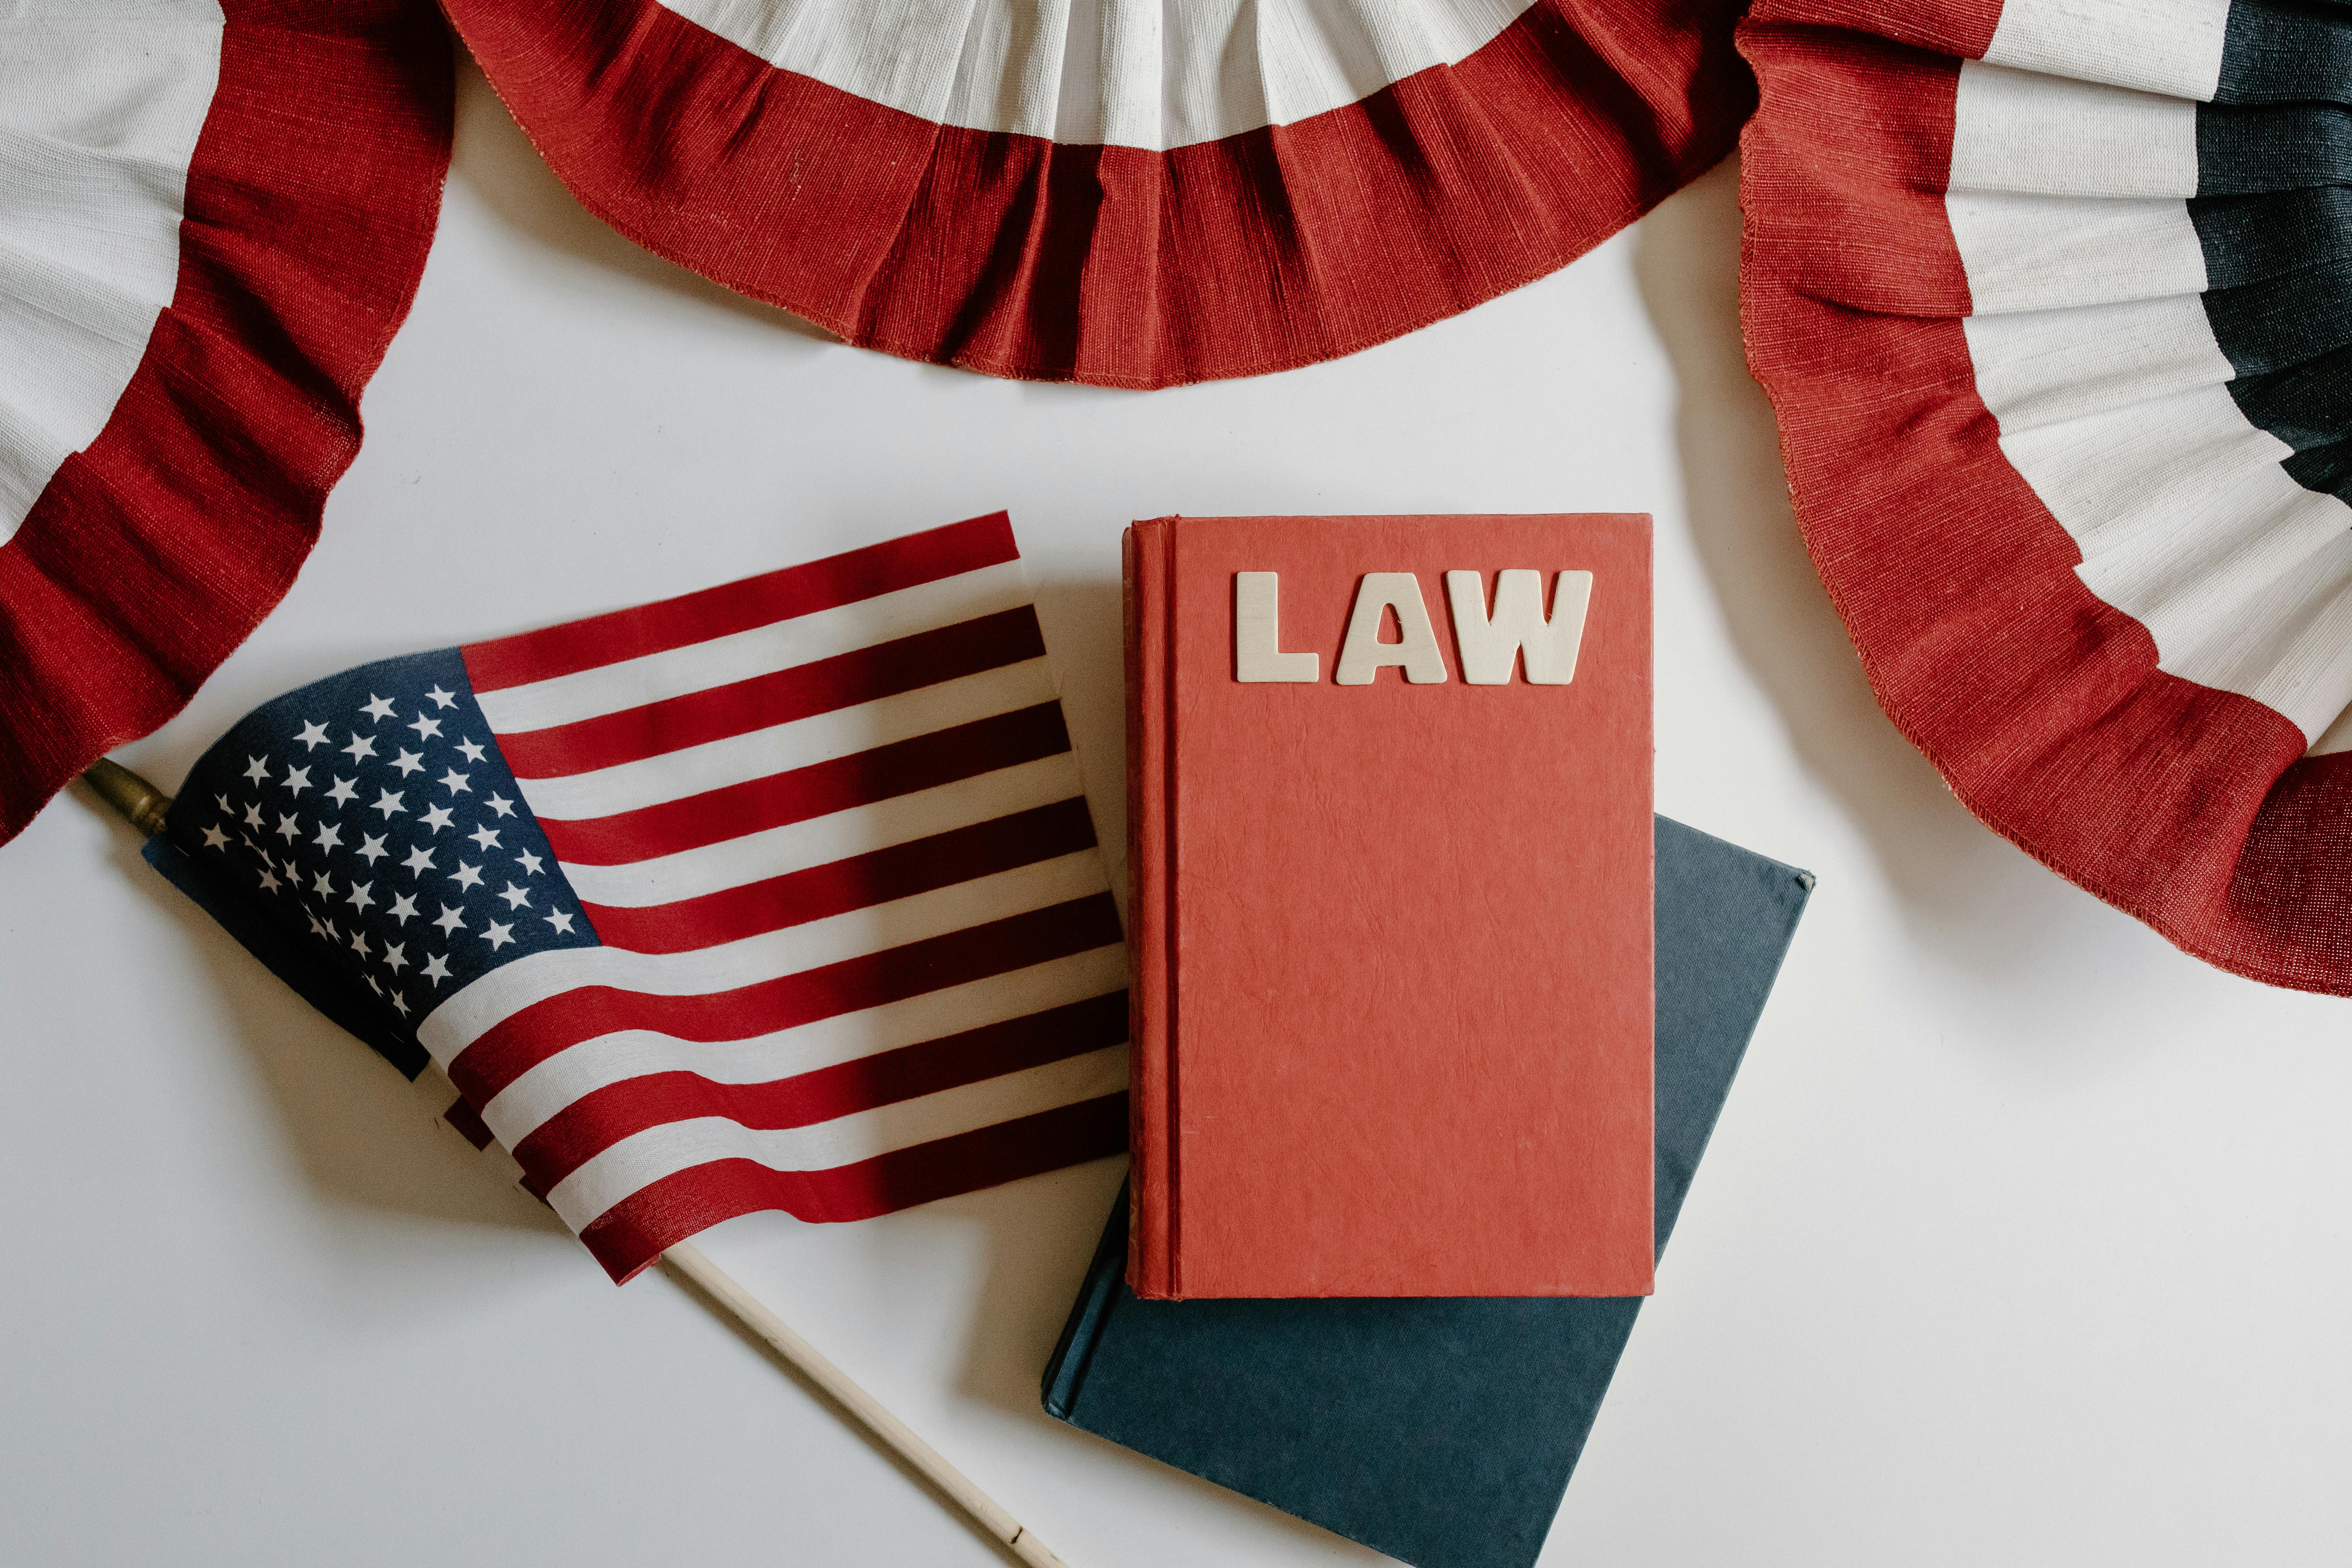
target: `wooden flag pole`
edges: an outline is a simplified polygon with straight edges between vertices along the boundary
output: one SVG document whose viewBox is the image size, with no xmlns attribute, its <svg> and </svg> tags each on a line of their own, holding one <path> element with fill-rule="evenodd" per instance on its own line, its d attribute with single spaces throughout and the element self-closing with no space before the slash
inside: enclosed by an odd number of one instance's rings
<svg viewBox="0 0 2352 1568">
<path fill-rule="evenodd" d="M 688 1243 L 679 1243 L 662 1254 L 662 1264 L 796 1370 L 1029 1568 L 1067 1568 L 1064 1562 L 928 1444 L 757 1299 Z M 108 759 L 100 759 L 81 775 L 93 790 L 143 833 L 159 832 L 172 799 L 141 776 Z"/>
<path fill-rule="evenodd" d="M 1063 1561 L 928 1444 L 749 1292 L 688 1243 L 679 1243 L 662 1254 L 662 1265 L 722 1308 L 864 1426 L 884 1446 L 917 1471 L 1030 1568 L 1066 1568 Z"/>
</svg>

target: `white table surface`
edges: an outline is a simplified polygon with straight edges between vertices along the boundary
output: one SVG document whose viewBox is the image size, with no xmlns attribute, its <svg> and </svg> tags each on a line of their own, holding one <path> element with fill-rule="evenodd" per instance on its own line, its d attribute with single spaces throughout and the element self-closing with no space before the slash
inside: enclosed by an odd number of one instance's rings
<svg viewBox="0 0 2352 1568">
<path fill-rule="evenodd" d="M 2269 990 L 2200 966 L 1977 826 L 1879 714 L 1793 533 L 1769 416 L 1738 357 L 1735 178 L 1724 168 L 1565 273 L 1370 353 L 1271 378 L 1147 395 L 1006 384 L 855 351 L 633 249 L 575 206 L 468 68 L 442 227 L 415 310 L 366 398 L 367 446 L 329 505 L 324 539 L 286 603 L 173 723 L 124 754 L 166 787 L 251 705 L 354 662 L 573 618 L 1004 506 L 1023 540 L 1103 836 L 1121 835 L 1118 532 L 1129 518 L 1167 513 L 1645 510 L 1657 517 L 1659 809 L 1820 874 L 1819 888 L 1543 1558 L 1547 1564 L 2288 1564 L 2341 1563 L 2351 1527 L 2352 1005 Z M 0 1032 L 16 1088 L 0 1098 L 7 1267 L 0 1275 L 0 1561 L 14 1564 L 997 1564 L 1004 1559 L 663 1276 L 616 1289 L 537 1204 L 495 1182 L 393 1071 L 320 1019 L 137 861 L 132 834 L 71 793 L 0 855 Z M 707 1248 L 1079 1568 L 1378 1563 L 1376 1554 L 1043 1417 L 1036 1383 L 1121 1172 L 1110 1161 L 853 1226 L 751 1215 L 709 1233 Z"/>
</svg>

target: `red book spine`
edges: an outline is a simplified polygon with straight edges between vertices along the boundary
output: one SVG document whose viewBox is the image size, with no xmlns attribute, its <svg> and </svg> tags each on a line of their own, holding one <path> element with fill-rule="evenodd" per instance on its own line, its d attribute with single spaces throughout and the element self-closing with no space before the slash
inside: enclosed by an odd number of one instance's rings
<svg viewBox="0 0 2352 1568">
<path fill-rule="evenodd" d="M 1164 521 L 1135 524 L 1125 533 L 1123 549 L 1129 802 L 1128 823 L 1131 1158 L 1129 1284 L 1142 1298 L 1167 1298 L 1176 1293 L 1173 1265 L 1176 1216 L 1172 1034 L 1173 959 L 1171 913 L 1170 711 L 1172 697 L 1170 638 L 1171 531 Z"/>
</svg>

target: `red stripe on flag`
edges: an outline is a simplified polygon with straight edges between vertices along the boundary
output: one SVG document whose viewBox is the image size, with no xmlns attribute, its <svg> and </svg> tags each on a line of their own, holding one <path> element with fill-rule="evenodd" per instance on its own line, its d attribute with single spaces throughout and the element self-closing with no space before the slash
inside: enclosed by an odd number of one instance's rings
<svg viewBox="0 0 2352 1568">
<path fill-rule="evenodd" d="M 443 1120 L 468 1142 L 477 1152 L 486 1149 L 493 1139 L 493 1133 L 471 1102 L 461 1094 L 444 1113 Z"/>
<path fill-rule="evenodd" d="M 546 629 L 461 647 L 472 687 L 478 693 L 531 683 L 699 642 L 1019 559 L 1007 515 L 1001 511 L 724 585 Z"/>
<path fill-rule="evenodd" d="M 580 1237 L 616 1282 L 625 1282 L 667 1247 L 724 1220 L 762 1209 L 779 1209 L 809 1222 L 838 1222 L 866 1218 L 1123 1152 L 1127 1146 L 1127 1096 L 1123 1091 L 820 1172 L 778 1172 L 749 1160 L 721 1161 L 679 1172 L 642 1188 L 583 1228 Z"/>
<path fill-rule="evenodd" d="M 1033 607 L 1025 605 L 854 650 L 774 672 L 560 726 L 497 737 L 499 748 L 513 773 L 520 779 L 566 776 L 618 765 L 853 706 L 1044 656 L 1045 647 Z"/>
<path fill-rule="evenodd" d="M 741 886 L 663 905 L 634 908 L 583 904 L 583 910 L 604 945 L 635 952 L 677 952 L 711 946 L 928 891 L 1095 847 L 1096 838 L 1084 798 L 1074 798 Z"/>
<path fill-rule="evenodd" d="M 540 825 L 559 859 L 576 865 L 616 865 L 659 858 L 957 781 L 1069 751 L 1069 739 L 1057 702 L 1046 702 L 797 769 L 606 817 L 566 820 L 541 818 Z"/>
<path fill-rule="evenodd" d="M 729 991 L 688 995 L 652 995 L 608 986 L 584 985 L 530 1005 L 489 1028 L 454 1058 L 448 1072 L 460 1090 L 483 1106 L 527 1069 L 584 1039 L 622 1030 L 641 1029 L 687 1040 L 713 1042 L 745 1038 L 1003 973 L 1121 941 L 1115 904 L 1107 891 Z"/>
<path fill-rule="evenodd" d="M 518 1143 L 513 1152 L 535 1191 L 548 1192 L 583 1163 L 626 1137 L 669 1122 L 719 1117 L 761 1131 L 798 1128 L 964 1086 L 1115 1046 L 1128 1038 L 1128 994 L 1121 991 L 763 1084 L 720 1083 L 687 1070 L 659 1073 L 605 1086 L 573 1101 Z"/>
</svg>

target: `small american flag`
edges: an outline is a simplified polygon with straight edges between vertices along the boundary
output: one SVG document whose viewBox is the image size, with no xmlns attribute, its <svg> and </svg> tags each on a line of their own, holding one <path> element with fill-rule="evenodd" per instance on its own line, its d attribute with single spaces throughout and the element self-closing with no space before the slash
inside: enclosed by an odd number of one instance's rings
<svg viewBox="0 0 2352 1568">
<path fill-rule="evenodd" d="M 813 1220 L 856 1219 L 1118 1152 L 1126 1146 L 1126 980 L 1120 931 L 1012 531 L 999 513 L 697 594 L 521 636 L 371 664 L 292 692 L 250 714 L 198 762 L 149 856 L 315 1002 L 415 1077 L 429 1058 L 616 1280 L 718 1220 L 771 1207 Z"/>
</svg>

